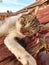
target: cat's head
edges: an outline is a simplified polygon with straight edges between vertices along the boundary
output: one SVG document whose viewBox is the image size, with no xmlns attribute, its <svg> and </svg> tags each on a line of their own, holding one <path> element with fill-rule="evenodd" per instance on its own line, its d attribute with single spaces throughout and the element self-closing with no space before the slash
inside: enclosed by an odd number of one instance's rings
<svg viewBox="0 0 49 65">
<path fill-rule="evenodd" d="M 20 17 L 17 22 L 16 24 L 18 25 L 16 25 L 17 31 L 18 31 L 22 33 L 24 35 L 28 36 L 33 35 L 36 31 L 36 29 L 38 25 L 34 22 L 35 16 L 31 14 L 24 14 L 21 16 Z"/>
</svg>

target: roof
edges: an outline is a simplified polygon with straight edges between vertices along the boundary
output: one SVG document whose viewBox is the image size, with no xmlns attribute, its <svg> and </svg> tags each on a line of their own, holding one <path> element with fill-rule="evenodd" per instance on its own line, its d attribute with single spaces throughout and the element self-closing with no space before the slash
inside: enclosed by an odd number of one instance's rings
<svg viewBox="0 0 49 65">
<path fill-rule="evenodd" d="M 16 12 L 7 13 L 7 12 L 0 13 L 0 17 L 1 16 L 3 15 L 7 17 L 8 16 L 12 16 L 22 13 L 26 12 L 31 9 L 34 9 L 35 7 L 40 5 L 46 2 L 47 1 L 49 0 L 39 0 L 37 1 L 36 2 L 31 4 L 24 8 Z"/>
</svg>

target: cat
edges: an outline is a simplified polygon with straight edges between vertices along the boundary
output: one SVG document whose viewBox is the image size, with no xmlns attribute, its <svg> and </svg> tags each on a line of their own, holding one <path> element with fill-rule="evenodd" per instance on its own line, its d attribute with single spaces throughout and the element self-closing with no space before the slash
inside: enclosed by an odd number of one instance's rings
<svg viewBox="0 0 49 65">
<path fill-rule="evenodd" d="M 5 19 L 5 23 L 3 23 L 0 27 L 0 37 L 4 35 L 6 36 L 5 41 L 4 39 L 4 43 L 11 52 L 15 55 L 18 60 L 19 61 L 24 65 L 37 65 L 36 61 L 33 56 L 32 56 L 26 51 L 24 47 L 21 46 L 17 40 L 15 40 L 16 37 L 21 39 L 27 36 L 30 36 L 36 33 L 39 29 L 35 29 L 39 27 L 38 26 L 36 22 L 34 22 L 34 17 L 35 19 L 34 15 L 30 14 L 20 14 L 17 16 L 10 17 Z"/>
</svg>

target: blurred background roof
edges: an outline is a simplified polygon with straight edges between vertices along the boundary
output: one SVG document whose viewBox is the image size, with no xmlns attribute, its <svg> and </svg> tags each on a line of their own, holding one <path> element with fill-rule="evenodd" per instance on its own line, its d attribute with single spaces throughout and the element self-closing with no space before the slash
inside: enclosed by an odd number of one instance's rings
<svg viewBox="0 0 49 65">
<path fill-rule="evenodd" d="M 0 12 L 6 12 L 8 10 L 14 12 L 19 10 L 25 7 L 25 6 L 29 6 L 28 5 L 33 3 L 34 2 L 36 1 L 34 0 L 0 0 Z"/>
</svg>

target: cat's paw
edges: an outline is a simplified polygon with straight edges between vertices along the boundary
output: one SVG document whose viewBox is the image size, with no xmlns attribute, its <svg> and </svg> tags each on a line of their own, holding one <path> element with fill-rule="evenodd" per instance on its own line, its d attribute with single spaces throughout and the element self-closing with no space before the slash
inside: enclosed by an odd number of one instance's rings
<svg viewBox="0 0 49 65">
<path fill-rule="evenodd" d="M 27 63 L 26 65 L 37 65 L 36 61 L 32 56 L 26 55 Z"/>
</svg>

